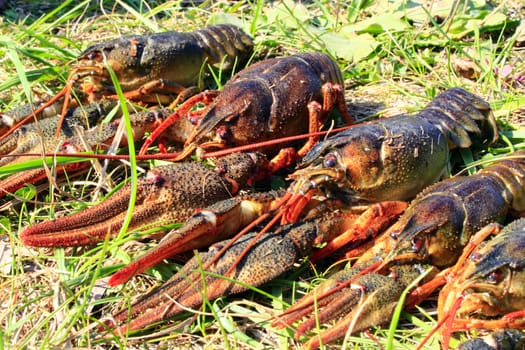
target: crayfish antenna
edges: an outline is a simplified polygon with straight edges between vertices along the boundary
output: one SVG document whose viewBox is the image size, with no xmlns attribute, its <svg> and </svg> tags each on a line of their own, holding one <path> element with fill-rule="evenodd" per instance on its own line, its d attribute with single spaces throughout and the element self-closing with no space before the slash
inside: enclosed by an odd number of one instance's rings
<svg viewBox="0 0 525 350">
<path fill-rule="evenodd" d="M 453 325 L 456 313 L 459 308 L 460 308 L 463 301 L 463 296 L 459 296 L 453 305 L 450 310 L 436 326 L 436 330 L 441 324 L 444 324 L 444 328 L 441 333 L 441 344 L 444 350 L 448 350 L 453 329 Z"/>
<path fill-rule="evenodd" d="M 206 90 L 201 93 L 194 96 L 188 99 L 171 115 L 166 118 L 148 137 L 145 141 L 140 150 L 138 155 L 142 155 L 146 154 L 147 150 L 156 139 L 167 129 L 179 120 L 187 115 L 190 111 L 196 104 L 200 102 L 207 103 L 211 102 L 217 96 L 218 92 L 214 91 Z"/>
<path fill-rule="evenodd" d="M 37 108 L 29 114 L 24 117 L 7 131 L 2 135 L 0 137 L 0 142 L 10 135 L 22 126 L 26 124 L 31 120 L 36 119 L 36 115 L 42 112 L 47 108 L 56 102 L 62 97 L 66 95 L 69 89 L 69 85 L 67 85 L 52 98 Z M 65 115 L 64 110 L 65 103 L 62 108 L 62 115 Z M 61 122 L 60 122 L 57 130 L 59 131 L 61 127 Z"/>
<path fill-rule="evenodd" d="M 55 137 L 58 137 L 62 128 L 62 125 L 70 103 L 71 98 L 72 84 L 71 78 L 72 74 L 68 80 L 64 88 L 57 96 L 61 93 L 63 93 L 64 97 L 63 105 L 62 107 L 61 116 L 58 121 L 57 123 L 57 127 L 55 133 Z"/>
</svg>

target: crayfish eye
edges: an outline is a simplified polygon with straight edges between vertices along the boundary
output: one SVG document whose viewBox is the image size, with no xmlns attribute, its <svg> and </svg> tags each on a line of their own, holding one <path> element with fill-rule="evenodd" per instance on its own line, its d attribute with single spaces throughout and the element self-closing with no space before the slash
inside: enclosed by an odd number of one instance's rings
<svg viewBox="0 0 525 350">
<path fill-rule="evenodd" d="M 471 261 L 476 262 L 478 262 L 482 257 L 483 256 L 479 253 L 477 252 L 473 252 L 475 253 L 472 253 L 470 257 Z"/>
<path fill-rule="evenodd" d="M 189 118 L 190 123 L 193 125 L 197 125 L 199 121 L 199 118 L 194 116 L 193 116 Z"/>
<path fill-rule="evenodd" d="M 497 283 L 501 280 L 503 273 L 498 269 L 489 274 L 486 278 L 486 281 L 493 284 Z"/>
<path fill-rule="evenodd" d="M 397 240 L 398 240 L 399 236 L 398 238 L 400 232 L 398 231 L 400 230 L 394 230 L 389 234 L 392 239 Z"/>
<path fill-rule="evenodd" d="M 412 245 L 411 250 L 416 253 L 420 251 L 423 247 L 424 241 L 423 239 L 418 237 L 412 240 Z"/>
<path fill-rule="evenodd" d="M 231 133 L 228 127 L 224 126 L 222 126 L 217 129 L 217 132 L 216 132 L 220 139 L 225 140 L 227 140 L 231 135 Z"/>
<path fill-rule="evenodd" d="M 323 166 L 327 168 L 329 168 L 333 167 L 337 164 L 337 160 L 336 156 L 332 153 L 329 153 L 324 157 L 323 162 Z"/>
<path fill-rule="evenodd" d="M 94 52 L 90 52 L 87 56 L 88 59 L 91 60 L 100 60 L 101 57 L 101 53 L 98 51 L 92 51 Z"/>
</svg>

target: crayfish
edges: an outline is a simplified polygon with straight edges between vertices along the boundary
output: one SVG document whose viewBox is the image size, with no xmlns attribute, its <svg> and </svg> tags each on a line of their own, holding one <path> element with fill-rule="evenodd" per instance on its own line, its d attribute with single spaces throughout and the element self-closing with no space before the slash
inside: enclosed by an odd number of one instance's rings
<svg viewBox="0 0 525 350">
<path fill-rule="evenodd" d="M 222 69 L 232 69 L 235 65 L 242 66 L 250 58 L 253 48 L 253 40 L 236 25 L 221 24 L 187 33 L 173 31 L 143 35 L 133 35 L 121 37 L 91 46 L 81 53 L 70 73 L 64 88 L 50 100 L 33 110 L 33 106 L 25 107 L 21 110 L 31 110 L 25 115 L 19 112 L 9 113 L 1 118 L 12 128 L 1 136 L 0 140 L 52 105 L 62 104 L 62 118 L 58 121 L 56 129 L 58 135 L 65 112 L 71 107 L 70 102 L 72 89 L 76 87 L 82 93 L 86 95 L 82 102 L 92 103 L 103 96 L 116 98 L 115 91 L 109 69 L 113 71 L 126 98 L 156 104 L 161 103 L 175 105 L 180 98 L 173 101 L 171 94 L 180 94 L 187 88 L 198 83 L 203 66 L 207 64 Z"/>
<path fill-rule="evenodd" d="M 52 136 L 60 116 L 56 115 L 47 119 L 22 126 L 6 138 L 0 142 L 0 152 L 4 153 L 4 158 L 0 159 L 0 166 L 15 164 L 30 159 L 39 159 L 44 155 L 54 156 L 59 155 L 69 155 L 78 157 L 80 152 L 89 152 L 105 150 L 111 148 L 113 143 L 117 146 L 125 146 L 127 139 L 122 137 L 115 141 L 121 122 L 120 118 L 108 123 L 100 123 L 116 104 L 114 100 L 108 99 L 102 99 L 87 106 L 72 108 L 67 113 L 61 128 L 61 133 L 56 137 Z M 134 113 L 129 116 L 133 134 L 131 139 L 138 141 L 148 132 L 152 131 L 160 122 L 173 112 L 169 108 Z M 29 183 L 34 184 L 47 179 L 48 175 L 44 166 L 19 172 L 0 180 L 0 198 L 12 193 Z M 70 176 L 87 168 L 91 163 L 78 161 L 59 164 L 54 168 L 56 176 L 66 173 Z M 97 155 L 89 155 L 94 158 Z M 39 133 L 43 137 L 38 137 Z"/>
<path fill-rule="evenodd" d="M 510 210 L 522 211 L 525 207 L 525 157 L 523 152 L 515 154 L 513 159 L 499 161 L 471 176 L 448 179 L 431 186 L 418 195 L 397 222 L 379 237 L 371 248 L 361 254 L 351 269 L 341 271 L 333 275 L 302 300 L 277 317 L 273 324 L 279 327 L 288 326 L 311 312 L 315 303 L 320 308 L 317 312 L 318 319 L 310 318 L 298 326 L 295 337 L 305 334 L 314 327 L 317 321 L 323 323 L 331 319 L 340 318 L 336 325 L 309 341 L 307 347 L 317 348 L 320 340 L 326 343 L 342 337 L 347 333 L 357 332 L 388 321 L 404 289 L 419 276 L 430 270 L 430 278 L 439 270 L 453 265 L 460 257 L 471 236 L 488 223 L 503 221 Z M 444 282 L 443 277 L 429 282 L 419 289 L 410 303 L 419 301 Z"/>
<path fill-rule="evenodd" d="M 177 128 L 182 136 L 176 140 L 184 142 L 185 147 L 176 159 L 181 160 L 187 157 L 197 148 L 202 152 L 257 143 L 259 152 L 274 153 L 280 150 L 280 154 L 270 164 L 275 169 L 289 165 L 292 161 L 284 159 L 302 157 L 313 145 L 318 138 L 311 136 L 308 143 L 296 152 L 289 149 L 282 150 L 282 142 L 270 144 L 264 141 L 284 138 L 306 132 L 314 133 L 319 130 L 325 121 L 329 112 L 336 106 L 348 124 L 353 123 L 344 103 L 342 74 L 337 64 L 329 55 L 316 52 L 308 52 L 285 57 L 269 59 L 254 64 L 237 73 L 218 93 L 206 91 L 188 100 L 171 116 L 164 121 L 146 140 L 141 149 L 140 154 L 145 154 L 152 142 L 167 128 L 173 124 L 182 122 L 188 111 L 198 102 L 212 100 L 201 116 L 193 113 L 191 120 L 195 125 L 188 134 L 183 134 L 189 128 Z"/>
<path fill-rule="evenodd" d="M 523 279 L 525 275 L 525 261 L 523 255 L 525 244 L 525 219 L 519 219 L 506 226 L 502 231 L 500 226 L 496 224 L 489 224 L 471 238 L 469 244 L 456 264 L 447 275 L 448 284 L 441 290 L 438 301 L 438 314 L 439 324 L 443 324 L 442 337 L 443 346 L 447 349 L 451 332 L 478 329 L 498 330 L 506 328 L 525 329 L 525 295 L 523 287 Z M 508 331 L 504 335 L 508 334 L 514 342 L 524 344 L 523 333 Z M 485 241 L 491 235 L 495 235 L 491 240 Z"/>
</svg>

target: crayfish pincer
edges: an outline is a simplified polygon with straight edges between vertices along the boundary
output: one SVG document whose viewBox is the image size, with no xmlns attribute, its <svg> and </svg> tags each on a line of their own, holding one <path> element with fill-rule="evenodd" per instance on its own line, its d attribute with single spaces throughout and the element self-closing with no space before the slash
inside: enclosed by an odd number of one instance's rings
<svg viewBox="0 0 525 350">
<path fill-rule="evenodd" d="M 116 333 L 137 330 L 195 307 L 202 305 L 204 294 L 208 300 L 245 291 L 248 285 L 257 287 L 277 277 L 290 269 L 313 250 L 315 245 L 329 240 L 332 236 L 342 232 L 348 227 L 348 217 L 339 211 L 292 224 L 284 225 L 274 232 L 266 233 L 260 236 L 258 232 L 251 232 L 239 238 L 222 241 L 211 246 L 207 252 L 201 253 L 189 260 L 180 271 L 159 288 L 140 298 L 129 308 L 116 313 L 105 324 Z M 186 226 L 192 226 L 193 221 L 200 222 L 201 216 L 196 212 L 179 231 L 184 231 Z M 351 219 L 352 223 L 360 224 L 367 221 L 368 217 L 364 215 L 355 220 Z M 137 267 L 148 263 L 154 256 L 141 260 Z M 378 218 L 384 223 L 390 219 Z M 232 219 L 230 225 L 240 220 Z M 270 192 L 265 197 L 272 197 Z"/>
<path fill-rule="evenodd" d="M 233 261 L 237 258 L 256 236 L 256 232 L 249 233 L 233 243 L 224 255 L 216 260 L 216 254 L 228 241 L 219 242 L 211 246 L 207 252 L 201 253 L 187 262 L 182 269 L 159 288 L 142 297 L 133 304 L 130 309 L 125 309 L 115 314 L 105 323 L 109 328 L 120 327 L 111 331 L 118 335 L 122 331 L 129 331 L 141 329 L 148 325 L 173 316 L 190 308 L 199 307 L 203 303 L 203 292 L 209 300 L 225 295 L 239 293 L 248 289 L 245 285 L 258 286 L 275 278 L 291 268 L 312 249 L 315 240 L 326 233 L 333 225 L 327 220 L 316 219 L 298 224 L 283 226 L 278 232 L 266 234 L 260 238 L 234 269 L 230 269 Z M 201 264 L 210 268 L 211 274 L 202 275 L 198 268 Z M 226 276 L 226 278 L 216 278 L 217 274 Z"/>
<path fill-rule="evenodd" d="M 352 268 L 336 273 L 312 292 L 277 318 L 272 325 L 279 327 L 289 326 L 295 321 L 312 312 L 315 304 L 319 309 L 316 314 L 299 325 L 296 332 L 297 337 L 311 331 L 317 322 L 322 323 L 339 317 L 337 324 L 310 340 L 306 347 L 317 348 L 320 341 L 327 343 L 342 337 L 348 332 L 353 333 L 388 321 L 404 289 L 427 270 L 432 274 L 452 265 L 457 261 L 472 235 L 487 223 L 504 221 L 509 210 L 524 211 L 525 204 L 525 152 L 517 152 L 509 159 L 498 161 L 471 176 L 447 179 L 431 186 L 417 196 L 397 222 L 377 239 L 375 245 L 358 258 Z M 430 293 L 445 281 L 438 279 L 425 284 L 411 300 L 416 300 Z"/>
</svg>

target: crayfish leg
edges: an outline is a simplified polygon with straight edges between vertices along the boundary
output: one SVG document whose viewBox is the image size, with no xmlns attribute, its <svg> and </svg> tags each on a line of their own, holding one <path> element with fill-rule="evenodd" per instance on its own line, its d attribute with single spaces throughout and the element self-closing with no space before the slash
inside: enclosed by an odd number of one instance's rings
<svg viewBox="0 0 525 350">
<path fill-rule="evenodd" d="M 183 101 L 196 94 L 198 92 L 197 87 L 187 88 L 174 81 L 165 79 L 158 79 L 146 83 L 136 89 L 122 93 L 127 100 L 135 100 L 147 103 L 162 104 L 169 104 L 169 108 L 173 108 Z M 157 92 L 164 91 L 175 94 L 176 96 L 175 100 L 171 101 L 171 97 Z M 118 95 L 113 95 L 110 98 L 118 99 Z"/>
<path fill-rule="evenodd" d="M 218 93 L 217 91 L 206 90 L 192 97 L 187 100 L 171 115 L 166 118 L 148 137 L 145 141 L 140 150 L 138 154 L 141 155 L 146 155 L 147 150 L 156 139 L 167 129 L 175 123 L 182 118 L 185 118 L 192 108 L 199 102 L 207 104 L 211 103 Z"/>
<path fill-rule="evenodd" d="M 315 262 L 329 256 L 342 247 L 350 243 L 357 242 L 363 242 L 378 235 L 384 230 L 391 225 L 394 220 L 405 210 L 408 205 L 406 202 L 398 201 L 390 201 L 388 202 L 376 203 L 369 208 L 354 221 L 352 220 L 349 226 L 344 233 L 334 238 L 324 247 L 316 252 L 311 256 L 310 260 Z"/>
<path fill-rule="evenodd" d="M 330 83 L 325 83 L 322 87 L 323 101 L 323 105 L 322 105 L 315 101 L 311 101 L 307 106 L 309 114 L 309 133 L 314 134 L 320 130 L 328 115 L 334 108 L 337 104 L 337 108 L 345 120 L 348 125 L 354 124 L 354 121 L 348 112 L 344 100 L 343 90 L 341 86 Z M 307 142 L 297 152 L 297 158 L 302 157 L 312 149 L 314 145 L 318 142 L 319 136 L 310 136 Z"/>
<path fill-rule="evenodd" d="M 317 336 L 312 337 L 304 346 L 309 349 L 317 348 L 323 343 L 328 343 L 345 336 L 345 334 L 352 334 L 383 323 L 390 318 L 393 311 L 398 302 L 400 296 L 404 289 L 404 285 L 393 279 L 379 274 L 368 274 L 358 278 L 346 289 L 341 291 L 336 300 L 328 306 L 317 312 L 317 314 L 309 318 L 298 327 L 296 334 L 297 337 L 313 329 L 317 323 L 324 322 L 344 314 L 346 314 L 343 318 L 337 321 L 335 325 L 323 331 Z"/>
</svg>

